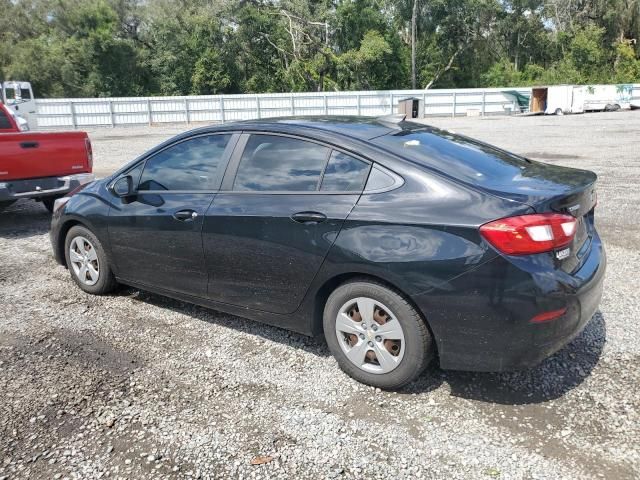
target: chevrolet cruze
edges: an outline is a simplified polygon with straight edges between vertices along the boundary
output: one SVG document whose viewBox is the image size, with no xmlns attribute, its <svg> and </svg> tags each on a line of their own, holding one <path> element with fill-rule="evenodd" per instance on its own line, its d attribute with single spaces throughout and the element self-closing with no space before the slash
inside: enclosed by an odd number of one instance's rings
<svg viewBox="0 0 640 480">
<path fill-rule="evenodd" d="M 578 334 L 596 311 L 601 297 L 606 257 L 594 224 L 596 174 L 592 172 L 535 162 L 469 138 L 399 118 L 319 117 L 258 120 L 196 129 L 170 139 L 104 179 L 85 186 L 56 203 L 50 236 L 57 261 L 68 268 L 75 283 L 86 292 L 103 295 L 124 284 L 310 335 L 323 334 L 340 368 L 358 381 L 386 389 L 396 389 L 415 379 L 435 357 L 443 369 L 495 371 L 532 366 L 552 354 Z"/>
</svg>

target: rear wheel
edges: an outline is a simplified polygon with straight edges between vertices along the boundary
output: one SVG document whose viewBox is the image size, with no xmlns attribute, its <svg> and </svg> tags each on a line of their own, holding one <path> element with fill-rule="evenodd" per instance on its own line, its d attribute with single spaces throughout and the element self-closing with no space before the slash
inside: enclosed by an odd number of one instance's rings
<svg viewBox="0 0 640 480">
<path fill-rule="evenodd" d="M 65 247 L 66 264 L 75 283 L 85 292 L 99 295 L 108 293 L 114 290 L 117 284 L 102 246 L 96 236 L 87 228 L 78 225 L 71 228 L 66 236 Z"/>
<path fill-rule="evenodd" d="M 564 115 L 564 113 L 562 109 L 558 108 L 555 111 L 555 115 L 560 116 Z"/>
<path fill-rule="evenodd" d="M 366 384 L 385 389 L 397 389 L 413 381 L 428 365 L 434 354 L 434 348 L 431 336 L 425 323 L 419 314 L 400 294 L 378 283 L 367 281 L 355 281 L 341 285 L 330 296 L 325 307 L 323 320 L 325 336 L 328 346 L 342 370 L 355 379 Z"/>
</svg>

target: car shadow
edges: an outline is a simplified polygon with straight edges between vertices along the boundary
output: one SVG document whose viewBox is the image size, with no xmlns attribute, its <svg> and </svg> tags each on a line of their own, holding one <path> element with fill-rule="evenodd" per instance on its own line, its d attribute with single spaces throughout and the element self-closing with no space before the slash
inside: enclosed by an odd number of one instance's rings
<svg viewBox="0 0 640 480">
<path fill-rule="evenodd" d="M 454 371 L 446 371 L 439 368 L 436 361 L 415 381 L 397 393 L 402 394 L 420 394 L 435 390 L 447 383 L 453 396 L 490 403 L 517 405 L 540 403 L 558 398 L 580 385 L 591 373 L 599 361 L 606 339 L 606 326 L 603 314 L 598 310 L 581 334 L 561 350 L 533 368 L 511 372 L 489 373 Z M 331 356 L 323 337 L 310 337 L 280 328 L 202 307 L 129 287 L 123 287 L 117 295 L 134 297 L 139 301 L 187 315 L 198 320 L 219 325 L 298 349 L 322 357 Z"/>
<path fill-rule="evenodd" d="M 51 222 L 51 215 L 41 203 L 27 200 L 23 200 L 11 205 L 4 210 L 0 211 L 0 238 L 25 238 L 44 234 L 49 231 Z"/>
<path fill-rule="evenodd" d="M 449 385 L 452 396 L 473 400 L 500 404 L 519 405 L 540 403 L 559 398 L 582 383 L 591 373 L 598 363 L 606 341 L 606 327 L 604 315 L 599 310 L 592 318 L 580 335 L 562 349 L 536 366 L 531 368 L 510 372 L 491 373 L 447 371 L 437 368 L 423 376 L 406 388 L 403 392 L 414 393 L 429 391 L 444 383 Z"/>
<path fill-rule="evenodd" d="M 240 332 L 261 337 L 265 340 L 276 342 L 322 357 L 327 357 L 331 356 L 325 341 L 322 337 L 311 337 L 278 327 L 247 319 L 215 310 L 130 287 L 122 287 L 115 295 L 132 297 L 144 303 L 187 315 L 197 320 L 230 328 Z"/>
</svg>

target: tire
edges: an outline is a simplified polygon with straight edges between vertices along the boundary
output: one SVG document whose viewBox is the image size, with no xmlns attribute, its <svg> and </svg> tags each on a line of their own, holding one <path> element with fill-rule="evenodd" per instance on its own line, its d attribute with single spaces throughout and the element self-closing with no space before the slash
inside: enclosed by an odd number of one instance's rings
<svg viewBox="0 0 640 480">
<path fill-rule="evenodd" d="M 53 213 L 54 204 L 56 199 L 60 197 L 46 197 L 41 200 L 42 203 L 49 213 Z"/>
<path fill-rule="evenodd" d="M 65 239 L 65 257 L 67 266 L 74 281 L 82 290 L 88 293 L 98 295 L 107 294 L 116 288 L 117 284 L 103 247 L 97 237 L 88 229 L 83 226 L 77 225 L 69 230 Z M 77 256 L 71 257 L 72 244 Z M 87 266 L 86 271 L 81 267 Z"/>
<path fill-rule="evenodd" d="M 369 280 L 348 282 L 338 287 L 329 297 L 325 306 L 323 318 L 324 333 L 329 349 L 344 372 L 359 382 L 386 390 L 396 390 L 415 380 L 426 368 L 435 354 L 435 349 L 429 329 L 420 315 L 403 296 L 383 285 Z M 373 315 L 365 313 L 361 315 L 360 310 L 374 312 Z M 378 354 L 385 360 L 381 364 L 378 360 Z"/>
<path fill-rule="evenodd" d="M 562 109 L 558 108 L 559 109 L 556 109 L 554 113 L 555 113 L 556 116 L 560 116 L 564 115 L 564 113 Z"/>
<path fill-rule="evenodd" d="M 0 212 L 14 203 L 15 203 L 15 200 L 10 200 L 8 201 L 4 201 L 0 202 Z"/>
</svg>

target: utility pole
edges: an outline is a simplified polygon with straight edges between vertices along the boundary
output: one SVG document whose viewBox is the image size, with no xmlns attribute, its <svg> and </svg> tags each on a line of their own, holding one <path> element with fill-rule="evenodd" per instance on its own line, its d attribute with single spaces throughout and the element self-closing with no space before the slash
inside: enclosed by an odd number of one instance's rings
<svg viewBox="0 0 640 480">
<path fill-rule="evenodd" d="M 416 72 L 416 42 L 417 20 L 417 14 L 418 0 L 414 0 L 413 4 L 411 20 L 411 73 L 412 89 L 417 89 Z"/>
</svg>

